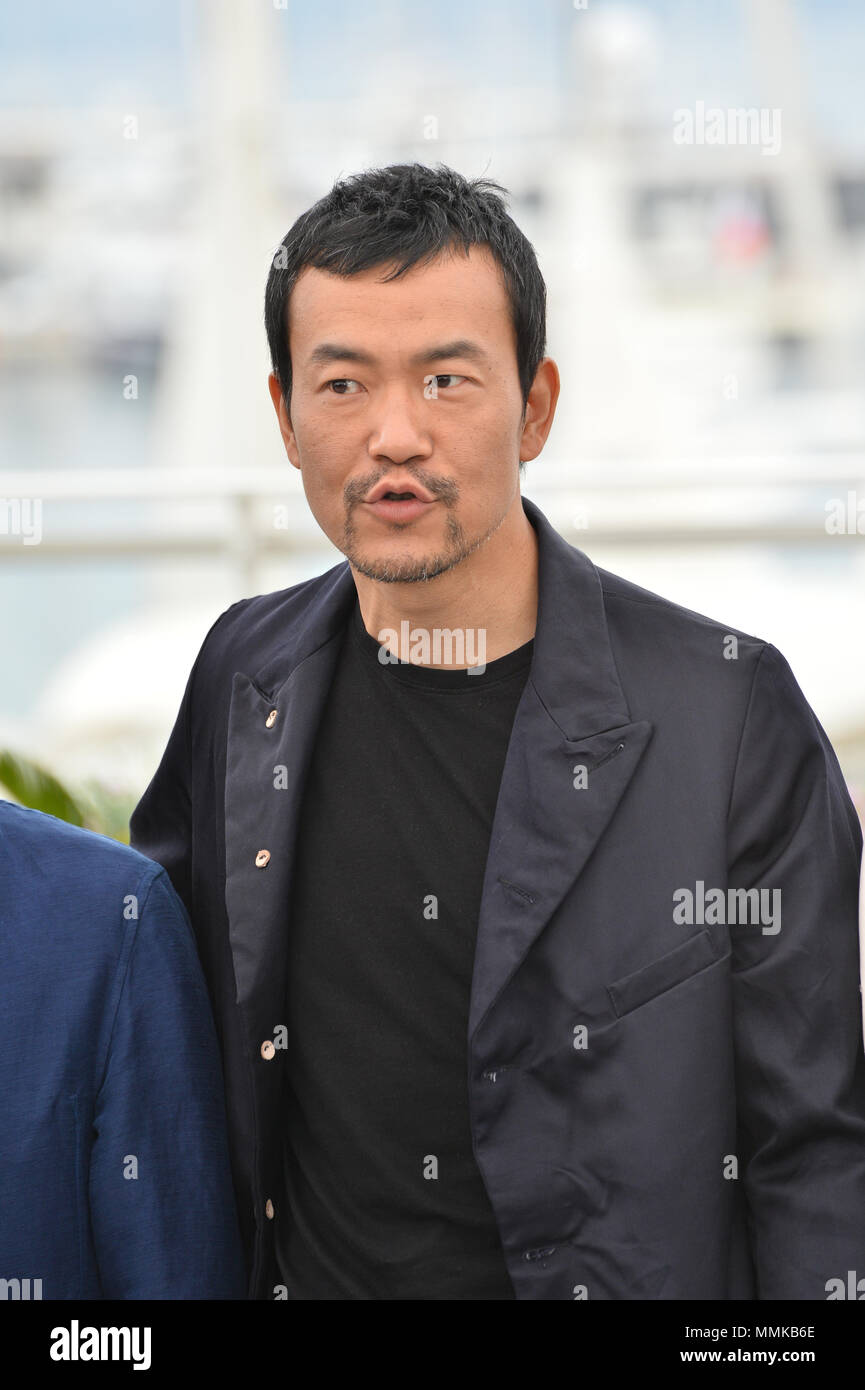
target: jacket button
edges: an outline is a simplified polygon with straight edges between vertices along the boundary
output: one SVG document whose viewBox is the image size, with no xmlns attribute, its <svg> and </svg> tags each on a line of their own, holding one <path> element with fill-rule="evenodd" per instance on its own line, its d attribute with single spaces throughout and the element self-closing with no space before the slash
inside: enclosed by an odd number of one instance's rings
<svg viewBox="0 0 865 1390">
<path fill-rule="evenodd" d="M 274 1217 L 274 1207 L 271 1199 L 267 1199 L 265 1206 L 265 1214 L 268 1220 L 272 1220 Z"/>
<path fill-rule="evenodd" d="M 261 1044 L 260 1052 L 263 1059 L 268 1060 L 273 1058 L 275 1054 L 275 1048 L 274 1044 L 271 1040 L 267 1039 Z"/>
<path fill-rule="evenodd" d="M 275 723 L 278 716 L 278 711 L 273 708 L 268 715 L 265 721 L 266 728 L 271 729 Z"/>
<path fill-rule="evenodd" d="M 270 852 L 266 849 L 260 849 L 256 855 L 255 864 L 257 868 L 261 868 L 266 867 L 269 862 L 271 857 Z"/>
</svg>

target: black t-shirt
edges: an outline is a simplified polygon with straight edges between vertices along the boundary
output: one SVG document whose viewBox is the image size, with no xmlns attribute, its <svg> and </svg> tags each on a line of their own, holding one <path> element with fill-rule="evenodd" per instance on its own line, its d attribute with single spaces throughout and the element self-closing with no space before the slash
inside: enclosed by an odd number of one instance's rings
<svg viewBox="0 0 865 1390">
<path fill-rule="evenodd" d="M 379 642 L 367 632 L 356 603 L 324 710 L 305 789 L 290 907 L 287 1002 L 285 1169 L 288 1200 L 275 1232 L 282 1281 L 293 1299 L 514 1299 L 491 1206 L 473 1152 L 469 1118 L 467 1028 L 477 922 L 491 829 L 512 723 L 531 663 L 532 641 L 474 673 L 406 664 L 381 664 Z"/>
</svg>

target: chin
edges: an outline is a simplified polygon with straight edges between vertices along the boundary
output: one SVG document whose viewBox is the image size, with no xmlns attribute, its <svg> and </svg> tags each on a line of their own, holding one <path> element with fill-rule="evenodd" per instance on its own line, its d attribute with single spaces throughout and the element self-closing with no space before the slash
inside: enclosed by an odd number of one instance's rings
<svg viewBox="0 0 865 1390">
<path fill-rule="evenodd" d="M 356 571 L 380 583 L 406 583 L 425 582 L 454 567 L 463 558 L 460 553 L 450 556 L 439 553 L 427 554 L 420 552 L 416 555 L 403 553 L 392 555 L 381 553 L 373 555 L 343 552 Z"/>
</svg>

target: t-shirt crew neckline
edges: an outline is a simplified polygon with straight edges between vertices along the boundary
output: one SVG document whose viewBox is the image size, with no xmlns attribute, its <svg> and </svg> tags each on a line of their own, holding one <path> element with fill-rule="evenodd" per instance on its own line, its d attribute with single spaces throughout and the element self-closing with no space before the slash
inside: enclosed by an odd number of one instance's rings
<svg viewBox="0 0 865 1390">
<path fill-rule="evenodd" d="M 412 663 L 381 661 L 378 656 L 382 644 L 366 630 L 360 610 L 359 602 L 356 597 L 349 625 L 351 635 L 358 648 L 380 671 L 404 683 L 442 690 L 455 689 L 470 690 L 496 682 L 531 665 L 534 646 L 534 639 L 491 662 L 487 662 L 484 670 L 468 675 L 466 669 L 445 669 Z"/>
</svg>

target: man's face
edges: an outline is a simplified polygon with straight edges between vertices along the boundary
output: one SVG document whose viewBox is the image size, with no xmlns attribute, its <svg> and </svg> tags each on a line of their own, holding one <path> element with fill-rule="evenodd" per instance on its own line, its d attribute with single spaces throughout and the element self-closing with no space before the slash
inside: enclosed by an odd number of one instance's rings
<svg viewBox="0 0 865 1390">
<path fill-rule="evenodd" d="M 307 501 L 322 531 L 360 573 L 382 582 L 408 582 L 431 578 L 454 566 L 478 548 L 498 529 L 517 496 L 523 429 L 523 406 L 516 361 L 516 342 L 507 295 L 496 263 L 487 248 L 474 246 L 468 254 L 446 255 L 385 284 L 380 279 L 391 267 L 380 267 L 346 278 L 308 267 L 301 273 L 290 297 L 290 347 L 293 375 L 289 420 L 274 377 L 270 384 L 290 460 L 300 470 Z M 374 500 L 385 482 L 398 494 L 415 489 L 415 501 Z"/>
</svg>

